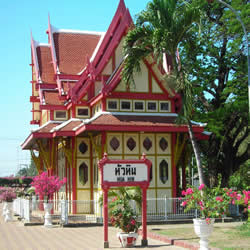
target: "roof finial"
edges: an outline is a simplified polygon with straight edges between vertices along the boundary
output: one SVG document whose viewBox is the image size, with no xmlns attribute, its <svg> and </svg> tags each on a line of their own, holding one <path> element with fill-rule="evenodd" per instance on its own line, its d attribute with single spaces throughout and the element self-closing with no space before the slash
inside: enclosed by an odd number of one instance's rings
<svg viewBox="0 0 250 250">
<path fill-rule="evenodd" d="M 50 29 L 51 24 L 50 23 L 50 14 L 48 12 L 48 29 L 46 30 L 46 34 L 48 34 Z"/>
<path fill-rule="evenodd" d="M 124 0 L 120 0 L 119 4 L 117 9 L 121 9 L 124 13 L 126 10 L 126 8 Z"/>
</svg>

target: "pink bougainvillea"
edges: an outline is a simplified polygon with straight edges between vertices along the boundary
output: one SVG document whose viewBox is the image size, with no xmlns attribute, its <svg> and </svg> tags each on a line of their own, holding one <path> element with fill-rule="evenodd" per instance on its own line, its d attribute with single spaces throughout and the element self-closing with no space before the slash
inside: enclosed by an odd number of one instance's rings
<svg viewBox="0 0 250 250">
<path fill-rule="evenodd" d="M 249 212 L 250 192 L 245 190 L 241 193 L 228 188 L 221 188 L 219 183 L 218 187 L 212 188 L 207 187 L 203 184 L 198 188 L 194 187 L 190 187 L 186 190 L 182 190 L 182 195 L 187 199 L 181 203 L 182 206 L 185 207 L 185 211 L 192 209 L 196 209 L 200 211 L 200 214 L 202 218 L 206 219 L 207 223 L 210 222 L 210 218 L 214 218 L 222 216 L 228 212 L 228 208 L 230 204 L 241 204 L 247 207 Z"/>
<path fill-rule="evenodd" d="M 43 173 L 33 178 L 33 182 L 31 184 L 35 189 L 35 193 L 38 195 L 43 196 L 47 203 L 50 199 L 54 198 L 53 197 L 53 194 L 58 191 L 59 191 L 62 186 L 66 183 L 66 178 L 60 180 L 59 177 L 53 176 L 48 176 L 48 174 L 47 172 L 43 172 Z"/>
<path fill-rule="evenodd" d="M 11 202 L 16 198 L 16 192 L 14 188 L 10 187 L 0 187 L 0 201 Z"/>
</svg>

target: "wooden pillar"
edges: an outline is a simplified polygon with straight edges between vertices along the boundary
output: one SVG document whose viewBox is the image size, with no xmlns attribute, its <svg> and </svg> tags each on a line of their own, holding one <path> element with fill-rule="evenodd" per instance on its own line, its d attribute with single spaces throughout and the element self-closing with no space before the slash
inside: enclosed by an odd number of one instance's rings
<svg viewBox="0 0 250 250">
<path fill-rule="evenodd" d="M 146 246 L 148 245 L 147 234 L 147 189 L 146 187 L 142 187 L 142 237 L 141 244 L 142 246 Z"/>
<path fill-rule="evenodd" d="M 103 189 L 103 216 L 104 222 L 103 220 L 104 230 L 104 248 L 109 248 L 108 233 L 108 188 L 106 187 L 104 188 Z"/>
<path fill-rule="evenodd" d="M 73 202 L 73 214 L 76 214 L 77 212 L 77 207 L 75 201 L 77 200 L 76 191 L 76 177 L 77 179 L 76 170 L 77 166 L 76 165 L 76 161 L 74 151 L 75 153 L 75 148 L 76 138 L 74 137 L 72 137 L 72 188 L 73 196 L 72 194 L 73 198 L 72 196 Z"/>
<path fill-rule="evenodd" d="M 185 168 L 186 168 L 185 164 L 185 160 L 183 156 L 182 158 L 182 190 L 185 190 L 186 188 L 186 173 Z"/>
<path fill-rule="evenodd" d="M 177 179 L 176 167 L 174 159 L 175 158 L 174 154 L 175 150 L 174 150 L 176 142 L 176 134 L 173 134 L 172 132 L 172 137 L 171 150 L 172 166 L 172 197 L 176 197 L 177 191 L 177 182 L 176 177 Z"/>
</svg>

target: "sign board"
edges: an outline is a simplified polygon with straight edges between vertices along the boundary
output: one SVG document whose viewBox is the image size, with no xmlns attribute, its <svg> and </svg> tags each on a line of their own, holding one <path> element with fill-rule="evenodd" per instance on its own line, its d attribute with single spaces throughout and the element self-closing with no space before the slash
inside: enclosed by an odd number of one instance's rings
<svg viewBox="0 0 250 250">
<path fill-rule="evenodd" d="M 109 187 L 114 186 L 137 186 L 144 185 L 148 186 L 150 182 L 149 178 L 150 174 L 151 162 L 144 157 L 140 160 L 111 160 L 105 157 L 99 162 L 99 167 L 101 171 L 101 184 Z"/>
<path fill-rule="evenodd" d="M 112 163 L 108 163 L 103 166 L 103 181 L 112 182 L 136 182 L 147 181 L 148 179 L 147 166 L 146 164 L 134 163 L 116 163 L 118 164 Z"/>
<path fill-rule="evenodd" d="M 147 198 L 146 200 L 147 193 L 147 189 L 150 183 L 150 169 L 152 164 L 146 157 L 144 153 L 141 160 L 112 160 L 108 159 L 106 152 L 103 158 L 98 162 L 98 166 L 101 172 L 101 185 L 103 192 L 103 204 L 104 212 L 103 210 L 104 217 L 103 223 L 104 229 L 104 248 L 109 248 L 108 235 L 108 191 L 110 187 L 125 186 L 140 186 L 142 190 L 142 246 L 147 246 L 147 228 L 146 224 L 147 220 Z"/>
</svg>

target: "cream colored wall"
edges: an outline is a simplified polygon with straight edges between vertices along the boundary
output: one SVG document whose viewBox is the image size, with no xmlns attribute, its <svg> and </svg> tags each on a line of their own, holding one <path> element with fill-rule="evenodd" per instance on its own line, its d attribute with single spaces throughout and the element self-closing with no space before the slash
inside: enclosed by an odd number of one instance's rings
<svg viewBox="0 0 250 250">
<path fill-rule="evenodd" d="M 145 64 L 142 61 L 141 66 L 141 72 L 139 73 L 135 73 L 134 75 L 134 79 L 135 85 L 131 84 L 130 83 L 129 89 L 130 87 L 130 92 L 141 93 L 145 93 L 149 92 L 149 85 L 148 74 L 148 70 Z M 121 81 L 115 89 L 115 92 L 125 92 L 126 90 L 126 86 L 125 82 Z"/>
<path fill-rule="evenodd" d="M 103 75 L 111 75 L 112 73 L 112 57 L 107 64 L 102 72 Z"/>
<path fill-rule="evenodd" d="M 107 151 L 109 159 L 140 159 L 141 155 L 145 152 L 147 158 L 152 162 L 152 179 L 149 189 L 153 191 L 149 194 L 153 195 L 150 197 L 157 197 L 156 189 L 162 189 L 167 191 L 172 189 L 172 179 L 171 150 L 171 134 L 165 133 L 155 133 L 157 134 L 149 133 L 107 133 Z M 159 165 L 164 159 L 168 165 L 168 180 L 164 184 L 160 178 L 160 172 Z M 136 142 L 136 146 L 131 151 L 127 145 L 127 141 L 131 138 Z M 116 138 L 119 142 L 119 146 L 115 151 L 111 145 L 112 138 Z M 148 139 L 151 141 L 151 147 L 147 149 L 144 146 L 144 140 Z M 162 138 L 167 142 L 167 146 L 165 149 L 160 147 L 160 142 Z"/>
<path fill-rule="evenodd" d="M 140 63 L 141 71 L 142 72 L 134 74 L 134 76 L 135 86 L 131 85 L 130 86 L 130 91 L 133 92 L 147 93 L 149 90 L 148 72 L 148 70 L 145 64 L 142 61 L 141 65 Z"/>
<path fill-rule="evenodd" d="M 35 120 L 39 121 L 41 118 L 41 113 L 39 112 L 34 112 L 34 120 Z M 40 104 L 38 103 L 33 103 L 33 110 L 40 110 Z"/>
<path fill-rule="evenodd" d="M 96 81 L 95 84 L 95 96 L 96 96 L 101 92 L 102 88 L 102 82 L 100 81 Z"/>
<path fill-rule="evenodd" d="M 45 124 L 48 120 L 47 115 L 47 110 L 42 110 L 42 124 L 41 125 Z"/>
<path fill-rule="evenodd" d="M 152 92 L 155 93 L 163 93 L 163 92 L 156 81 L 154 77 L 152 77 Z"/>
<path fill-rule="evenodd" d="M 115 54 L 115 66 L 117 67 L 120 63 L 121 62 L 123 57 L 123 52 L 122 54 L 124 40 L 125 38 L 123 37 L 118 46 L 116 49 Z"/>
</svg>

